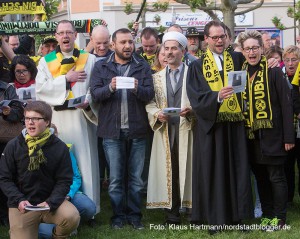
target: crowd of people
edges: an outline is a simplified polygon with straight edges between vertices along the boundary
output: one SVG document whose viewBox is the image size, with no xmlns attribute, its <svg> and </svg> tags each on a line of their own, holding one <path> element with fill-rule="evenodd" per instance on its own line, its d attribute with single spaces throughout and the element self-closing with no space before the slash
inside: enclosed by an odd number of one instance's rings
<svg viewBox="0 0 300 239">
<path fill-rule="evenodd" d="M 286 46 L 283 50 L 276 45 L 272 46 L 268 33 L 251 30 L 241 32 L 233 43 L 234 37 L 226 25 L 218 21 L 211 21 L 205 25 L 203 33 L 193 26 L 185 30 L 175 23 L 161 36 L 154 28 L 146 27 L 140 31 L 141 47 L 136 47 L 136 31 L 124 28 L 118 29 L 111 35 L 105 25 L 94 26 L 90 42 L 83 51 L 74 44 L 78 35 L 74 26 L 68 19 L 57 23 L 55 36 L 44 36 L 37 56 L 30 56 L 28 44 L 32 43 L 30 35 L 21 39 L 17 36 L 1 36 L 0 65 L 0 100 L 12 101 L 1 106 L 1 118 L 9 123 L 24 122 L 25 128 L 9 141 L 1 141 L 0 180 L 0 217 L 2 225 L 10 226 L 10 238 L 66 238 L 76 231 L 79 224 L 86 222 L 93 226 L 95 215 L 100 212 L 100 189 L 107 185 L 112 209 L 111 229 L 122 229 L 126 223 L 138 230 L 145 229 L 142 220 L 142 200 L 146 192 L 146 209 L 160 208 L 164 210 L 165 218 L 164 225 L 180 225 L 184 213 L 191 224 L 232 225 L 259 216 L 266 231 L 280 230 L 286 224 L 287 207 L 293 202 L 295 191 L 295 163 L 300 164 L 300 112 L 299 73 L 300 49 L 296 46 Z M 245 72 L 245 88 L 238 91 L 231 82 L 230 73 Z M 15 105 L 16 98 L 26 104 Z M 211 234 L 218 233 L 219 229 L 208 230 Z"/>
</svg>

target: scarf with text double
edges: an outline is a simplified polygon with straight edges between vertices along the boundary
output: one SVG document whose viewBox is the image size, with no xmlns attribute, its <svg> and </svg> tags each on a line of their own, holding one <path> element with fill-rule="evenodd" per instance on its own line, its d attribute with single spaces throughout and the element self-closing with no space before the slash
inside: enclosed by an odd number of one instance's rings
<svg viewBox="0 0 300 239">
<path fill-rule="evenodd" d="M 45 56 L 45 60 L 47 64 L 49 70 L 54 78 L 55 78 L 61 75 L 66 75 L 70 69 L 71 70 L 75 65 L 75 71 L 83 70 L 87 61 L 89 53 L 86 52 L 82 50 L 78 50 L 77 48 L 74 48 L 73 52 L 73 56 L 69 58 L 64 58 L 59 45 L 58 45 L 55 51 L 53 51 Z M 67 99 L 74 98 L 72 91 L 72 87 L 77 83 L 72 81 L 71 85 L 71 89 L 69 92 Z"/>
<path fill-rule="evenodd" d="M 48 140 L 51 135 L 51 132 L 49 128 L 47 128 L 43 133 L 36 137 L 34 137 L 30 136 L 26 131 L 25 140 L 25 141 L 28 147 L 29 153 L 29 157 L 30 161 L 27 169 L 30 171 L 38 170 L 40 166 L 40 164 L 45 163 L 47 160 L 41 148 Z"/>
<path fill-rule="evenodd" d="M 245 125 L 247 129 L 247 134 L 249 139 L 255 139 L 254 132 L 259 129 L 269 128 L 273 128 L 272 117 L 272 109 L 270 99 L 269 85 L 268 74 L 268 67 L 266 58 L 263 55 L 257 71 L 252 77 L 248 77 L 245 91 L 243 94 L 243 98 L 247 104 L 246 112 L 244 112 L 245 120 Z M 242 69 L 244 70 L 248 70 L 248 62 L 244 62 Z"/>
<path fill-rule="evenodd" d="M 230 54 L 226 51 L 224 51 L 223 56 L 224 61 L 223 66 L 224 80 L 224 84 L 217 66 L 213 55 L 209 48 L 203 55 L 203 74 L 210 87 L 212 91 L 220 91 L 223 87 L 228 85 L 228 78 L 227 73 L 234 70 L 234 66 L 232 58 Z M 244 119 L 236 94 L 233 94 L 230 98 L 224 99 L 219 109 L 217 117 L 217 122 L 228 122 L 228 121 L 232 122 L 243 121 Z"/>
</svg>

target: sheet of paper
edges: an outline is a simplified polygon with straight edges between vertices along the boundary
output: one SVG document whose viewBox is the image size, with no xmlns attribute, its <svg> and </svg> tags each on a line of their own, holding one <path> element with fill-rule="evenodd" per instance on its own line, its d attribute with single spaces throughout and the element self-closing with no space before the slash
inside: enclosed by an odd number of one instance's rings
<svg viewBox="0 0 300 239">
<path fill-rule="evenodd" d="M 84 103 L 86 98 L 86 95 L 82 95 L 84 96 L 76 97 L 78 98 L 69 99 L 68 105 L 69 109 L 71 107 L 75 107 L 80 105 Z"/>
<path fill-rule="evenodd" d="M 135 87 L 135 82 L 133 77 L 122 77 L 118 76 L 117 78 L 116 76 L 116 88 L 119 89 L 134 89 Z"/>
<path fill-rule="evenodd" d="M 177 108 L 171 107 L 169 108 L 165 108 L 163 109 L 163 113 L 166 115 L 175 116 L 179 116 L 180 112 L 181 112 L 181 108 Z"/>
<path fill-rule="evenodd" d="M 18 95 L 20 100 L 31 100 L 35 101 L 36 99 L 35 87 L 34 86 L 30 86 L 25 88 L 25 87 L 17 89 L 16 90 L 16 91 Z"/>
<path fill-rule="evenodd" d="M 247 79 L 247 72 L 245 71 L 233 71 L 228 73 L 228 86 L 232 86 L 234 90 L 234 93 L 238 93 L 246 91 L 245 90 Z"/>
</svg>

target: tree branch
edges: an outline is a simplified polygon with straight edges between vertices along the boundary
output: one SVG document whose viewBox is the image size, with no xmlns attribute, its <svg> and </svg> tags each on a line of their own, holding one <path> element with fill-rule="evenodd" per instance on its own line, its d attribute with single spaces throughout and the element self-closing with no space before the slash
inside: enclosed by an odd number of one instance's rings
<svg viewBox="0 0 300 239">
<path fill-rule="evenodd" d="M 265 0 L 260 0 L 260 2 L 256 5 L 247 9 L 243 11 L 233 13 L 235 14 L 233 15 L 239 15 L 244 14 L 246 13 L 254 10 L 261 7 L 263 5 L 264 1 Z M 239 0 L 239 2 L 242 1 L 249 1 L 247 0 Z"/>
</svg>

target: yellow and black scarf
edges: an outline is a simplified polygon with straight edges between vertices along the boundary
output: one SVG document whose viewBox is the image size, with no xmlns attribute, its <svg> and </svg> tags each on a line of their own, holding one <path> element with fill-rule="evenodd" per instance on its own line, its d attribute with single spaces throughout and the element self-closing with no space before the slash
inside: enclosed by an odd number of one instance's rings
<svg viewBox="0 0 300 239">
<path fill-rule="evenodd" d="M 245 125 L 247 129 L 248 139 L 254 139 L 254 131 L 265 128 L 273 128 L 272 117 L 272 111 L 270 99 L 269 85 L 268 74 L 268 67 L 266 58 L 263 55 L 257 71 L 250 79 L 249 74 L 248 75 L 246 89 L 243 94 L 243 98 L 247 104 L 247 108 L 244 113 L 245 119 Z M 243 65 L 243 70 L 248 70 L 248 64 L 246 61 Z"/>
<path fill-rule="evenodd" d="M 45 56 L 45 60 L 47 64 L 49 70 L 53 76 L 55 78 L 61 75 L 64 75 L 75 66 L 75 71 L 83 70 L 87 61 L 89 53 L 86 52 L 82 50 L 78 50 L 77 48 L 74 48 L 73 52 L 73 56 L 69 58 L 64 58 L 64 57 L 61 51 L 60 46 L 57 46 L 56 50 L 50 53 Z M 70 90 L 67 99 L 74 98 L 72 91 L 73 90 Z M 71 89 L 76 83 L 77 82 L 72 82 L 71 85 Z"/>
<path fill-rule="evenodd" d="M 299 80 L 300 74 L 300 63 L 299 61 L 298 66 L 296 70 L 295 74 L 291 83 L 294 84 L 292 85 L 300 86 L 300 82 L 299 84 L 300 78 Z"/>
<path fill-rule="evenodd" d="M 218 69 L 213 55 L 209 48 L 203 55 L 203 74 L 210 87 L 212 91 L 220 91 L 222 87 L 227 86 L 228 84 L 228 78 L 227 73 L 234 70 L 234 66 L 232 58 L 230 54 L 225 50 L 223 54 L 224 63 L 223 67 L 224 77 L 224 85 L 220 73 Z M 232 122 L 243 121 L 244 119 L 236 94 L 234 94 L 229 98 L 224 100 L 219 110 L 217 117 L 217 122 L 228 122 L 228 121 Z"/>
<path fill-rule="evenodd" d="M 155 54 L 151 55 L 147 55 L 146 53 L 141 53 L 141 56 L 147 61 L 150 66 L 152 66 L 154 62 L 155 58 Z"/>
<path fill-rule="evenodd" d="M 48 127 L 42 134 L 36 137 L 31 137 L 26 131 L 25 140 L 25 141 L 28 147 L 29 153 L 29 157 L 30 161 L 28 166 L 28 170 L 31 171 L 38 170 L 40 166 L 40 164 L 45 163 L 47 160 L 47 158 L 45 157 L 41 148 L 48 140 L 51 135 L 50 129 Z"/>
</svg>

